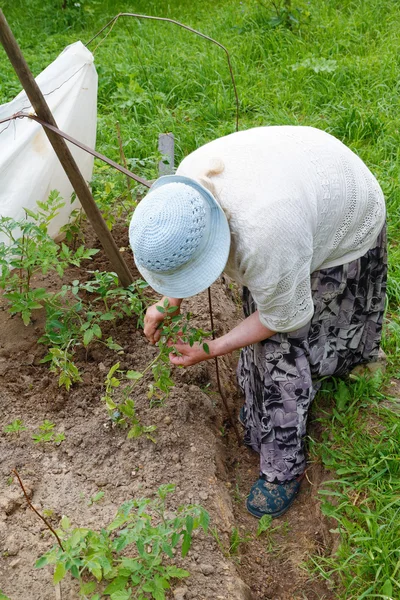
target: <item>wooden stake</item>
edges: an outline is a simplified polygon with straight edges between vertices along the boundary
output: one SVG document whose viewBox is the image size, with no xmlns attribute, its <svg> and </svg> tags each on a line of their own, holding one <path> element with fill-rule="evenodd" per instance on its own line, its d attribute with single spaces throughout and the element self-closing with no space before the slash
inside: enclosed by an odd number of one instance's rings
<svg viewBox="0 0 400 600">
<path fill-rule="evenodd" d="M 60 136 L 48 129 L 43 128 L 72 186 L 110 261 L 113 269 L 117 274 L 122 285 L 126 287 L 133 283 L 133 277 L 118 248 L 95 202 L 87 184 L 66 143 Z M 0 40 L 17 75 L 38 117 L 44 121 L 56 127 L 57 125 L 51 112 L 35 80 L 1 9 L 0 10 Z"/>
</svg>

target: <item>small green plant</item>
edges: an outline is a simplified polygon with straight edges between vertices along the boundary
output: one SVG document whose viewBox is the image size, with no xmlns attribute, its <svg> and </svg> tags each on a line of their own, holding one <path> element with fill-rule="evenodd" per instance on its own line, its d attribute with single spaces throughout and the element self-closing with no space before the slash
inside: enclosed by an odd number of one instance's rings
<svg viewBox="0 0 400 600">
<path fill-rule="evenodd" d="M 291 30 L 300 26 L 301 22 L 307 21 L 310 17 L 310 12 L 298 6 L 293 6 L 292 0 L 258 0 L 258 4 L 265 14 L 262 17 L 263 22 L 267 14 L 266 21 L 269 26 L 273 28 L 280 26 Z M 270 16 L 271 7 L 273 9 L 275 14 Z"/>
<path fill-rule="evenodd" d="M 90 498 L 88 502 L 88 506 L 90 506 L 100 501 L 104 497 L 105 493 L 104 491 L 100 491 L 98 492 L 92 496 Z"/>
<path fill-rule="evenodd" d="M 142 435 L 154 442 L 156 442 L 152 434 L 156 429 L 156 426 L 143 426 L 137 418 L 134 401 L 130 396 L 135 384 L 128 385 L 122 389 L 122 401 L 117 403 L 114 399 L 114 390 L 120 387 L 122 376 L 129 381 L 139 381 L 146 372 L 141 373 L 132 370 L 125 373 L 119 370 L 120 363 L 117 363 L 110 368 L 105 381 L 105 394 L 102 398 L 106 405 L 108 413 L 110 418 L 115 424 L 125 428 L 129 426 L 128 439 L 140 437 Z M 146 370 L 152 366 L 150 364 Z M 117 377 L 118 373 L 121 377 Z"/>
<path fill-rule="evenodd" d="M 216 526 L 210 531 L 215 540 L 223 555 L 227 558 L 233 558 L 238 555 L 240 546 L 248 542 L 252 539 L 250 534 L 246 534 L 242 538 L 238 528 L 232 527 L 229 539 L 229 544 L 225 544 L 221 539 L 218 532 Z"/>
<path fill-rule="evenodd" d="M 32 436 L 34 443 L 46 443 L 51 442 L 59 444 L 66 439 L 64 433 L 56 433 L 54 430 L 55 424 L 47 420 L 45 420 L 39 427 L 39 432 L 38 432 Z"/>
<path fill-rule="evenodd" d="M 149 366 L 152 370 L 154 380 L 149 386 L 148 397 L 151 401 L 152 405 L 162 403 L 169 393 L 174 384 L 171 378 L 171 369 L 169 357 L 171 352 L 179 353 L 175 347 L 170 347 L 179 341 L 183 343 L 188 343 L 191 347 L 195 343 L 202 343 L 204 350 L 209 354 L 209 348 L 206 342 L 202 340 L 212 334 L 194 327 L 190 325 L 191 313 L 187 313 L 186 315 L 176 314 L 176 307 L 170 305 L 166 299 L 163 306 L 157 306 L 157 310 L 161 313 L 165 315 L 160 327 L 161 338 L 157 344 L 159 353 Z"/>
<path fill-rule="evenodd" d="M 270 529 L 272 522 L 272 517 L 269 515 L 263 515 L 259 521 L 258 524 L 257 532 L 257 536 L 259 536 Z"/>
<path fill-rule="evenodd" d="M 165 591 L 169 589 L 171 579 L 180 579 L 190 576 L 189 572 L 172 564 L 176 550 L 180 547 L 182 557 L 186 556 L 191 546 L 193 531 L 200 527 L 207 533 L 209 522 L 209 514 L 200 506 L 182 506 L 173 514 L 166 515 L 166 496 L 174 491 L 174 486 L 170 484 L 159 487 L 155 500 L 145 499 L 129 500 L 120 507 L 113 521 L 99 532 L 84 528 L 72 528 L 69 518 L 63 517 L 61 521 L 61 529 L 57 531 L 63 547 L 55 546 L 36 561 L 36 569 L 49 564 L 54 566 L 53 584 L 60 582 L 68 572 L 80 581 L 80 594 L 82 599 L 93 593 L 90 600 L 100 600 L 98 583 L 105 581 L 108 586 L 100 592 L 113 600 L 129 600 L 129 598 L 162 600 L 166 598 Z"/>
<path fill-rule="evenodd" d="M 0 600 L 11 600 L 8 596 L 3 593 L 1 589 L 0 590 Z"/>
<path fill-rule="evenodd" d="M 71 251 L 65 244 L 57 245 L 48 233 L 48 227 L 53 218 L 58 214 L 64 203 L 58 192 L 52 191 L 46 202 L 37 202 L 37 212 L 25 209 L 26 218 L 17 221 L 10 217 L 0 217 L 0 232 L 6 236 L 7 242 L 0 242 L 0 289 L 4 290 L 4 296 L 8 301 L 10 314 L 20 314 L 25 325 L 29 324 L 33 311 L 41 308 L 52 295 L 44 288 L 32 288 L 32 280 L 35 274 L 39 273 L 46 274 L 52 270 L 62 277 L 66 268 L 70 264 L 80 266 L 82 260 L 89 259 L 99 251 L 95 249 L 86 249 L 82 245 L 75 251 Z"/>
<path fill-rule="evenodd" d="M 22 421 L 20 419 L 16 419 L 11 423 L 7 425 L 2 430 L 6 433 L 19 435 L 22 431 L 26 431 L 27 429 L 24 425 Z"/>
<path fill-rule="evenodd" d="M 82 347 L 88 348 L 90 344 L 97 342 L 103 344 L 109 349 L 120 352 L 124 349 L 109 335 L 104 341 L 103 329 L 106 323 L 134 315 L 138 316 L 138 326 L 143 325 L 144 305 L 141 293 L 147 285 L 144 281 L 138 280 L 127 288 L 120 288 L 116 273 L 93 271 L 91 279 L 85 282 L 74 280 L 71 285 L 64 285 L 60 291 L 52 296 L 46 303 L 46 317 L 45 331 L 38 341 L 48 346 L 49 351 L 42 361 L 49 363 L 51 371 L 59 374 L 59 386 L 65 386 L 68 391 L 73 383 L 81 381 L 80 373 L 74 362 L 74 353 L 77 348 Z"/>
<path fill-rule="evenodd" d="M 50 371 L 53 372 L 58 373 L 59 377 L 59 386 L 64 385 L 68 391 L 72 384 L 82 380 L 78 369 L 74 363 L 72 353 L 68 352 L 68 348 L 64 349 L 57 347 L 49 348 L 49 353 L 42 360 L 43 363 L 48 362 L 50 363 Z"/>
</svg>

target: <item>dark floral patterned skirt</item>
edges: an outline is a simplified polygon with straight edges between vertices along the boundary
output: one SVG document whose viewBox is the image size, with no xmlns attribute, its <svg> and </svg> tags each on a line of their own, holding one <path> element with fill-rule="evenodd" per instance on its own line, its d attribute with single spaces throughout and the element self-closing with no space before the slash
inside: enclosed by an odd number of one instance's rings
<svg viewBox="0 0 400 600">
<path fill-rule="evenodd" d="M 343 376 L 356 366 L 377 359 L 380 341 L 385 302 L 387 267 L 386 232 L 385 226 L 377 240 L 376 246 L 359 259 L 346 264 L 317 271 L 311 274 L 311 284 L 315 312 L 310 323 L 298 330 L 288 333 L 279 333 L 264 341 L 242 349 L 238 369 L 238 382 L 245 396 L 245 420 L 246 424 L 245 443 L 260 453 L 260 471 L 267 481 L 277 483 L 292 480 L 305 471 L 305 458 L 304 441 L 308 411 L 319 385 L 318 380 L 326 376 Z M 244 312 L 246 317 L 257 309 L 248 288 L 243 289 Z"/>
</svg>

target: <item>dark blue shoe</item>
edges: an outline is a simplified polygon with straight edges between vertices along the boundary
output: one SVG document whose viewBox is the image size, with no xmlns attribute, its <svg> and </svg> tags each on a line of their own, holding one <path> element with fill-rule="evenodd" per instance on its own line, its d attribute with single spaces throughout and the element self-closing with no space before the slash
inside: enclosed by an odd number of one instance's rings
<svg viewBox="0 0 400 600">
<path fill-rule="evenodd" d="M 299 491 L 301 482 L 296 479 L 282 484 L 271 483 L 260 477 L 252 487 L 246 502 L 247 510 L 255 517 L 260 518 L 265 515 L 269 515 L 273 518 L 280 516 L 286 512 L 293 502 Z"/>
<path fill-rule="evenodd" d="M 239 415 L 239 421 L 241 425 L 245 428 L 246 426 L 246 410 L 245 405 L 243 405 L 240 410 Z"/>
</svg>

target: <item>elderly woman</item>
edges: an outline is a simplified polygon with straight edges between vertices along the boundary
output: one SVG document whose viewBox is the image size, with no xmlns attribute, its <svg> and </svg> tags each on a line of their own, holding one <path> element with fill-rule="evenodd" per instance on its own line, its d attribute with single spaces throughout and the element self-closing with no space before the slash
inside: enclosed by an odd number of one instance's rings
<svg viewBox="0 0 400 600">
<path fill-rule="evenodd" d="M 174 175 L 159 178 L 135 211 L 130 228 L 130 240 L 138 269 L 151 286 L 165 298 L 179 310 L 182 299 L 204 291 L 224 271 L 243 288 L 244 320 L 228 333 L 210 342 L 208 355 L 200 344 L 177 346 L 180 355 L 170 354 L 172 364 L 187 366 L 241 349 L 237 378 L 246 400 L 239 417 L 245 428 L 245 443 L 260 454 L 260 474 L 247 497 L 247 508 L 256 518 L 268 514 L 275 517 L 284 513 L 294 500 L 306 465 L 304 443 L 308 410 L 322 376 L 345 376 L 354 366 L 376 359 L 379 347 L 385 301 L 386 271 L 385 206 L 381 187 L 363 162 L 337 139 L 319 129 L 297 126 L 273 126 L 250 129 L 217 139 L 201 147 L 185 158 Z M 164 316 L 154 305 L 147 310 L 144 333 L 152 344 L 159 339 L 159 326 Z"/>
</svg>

